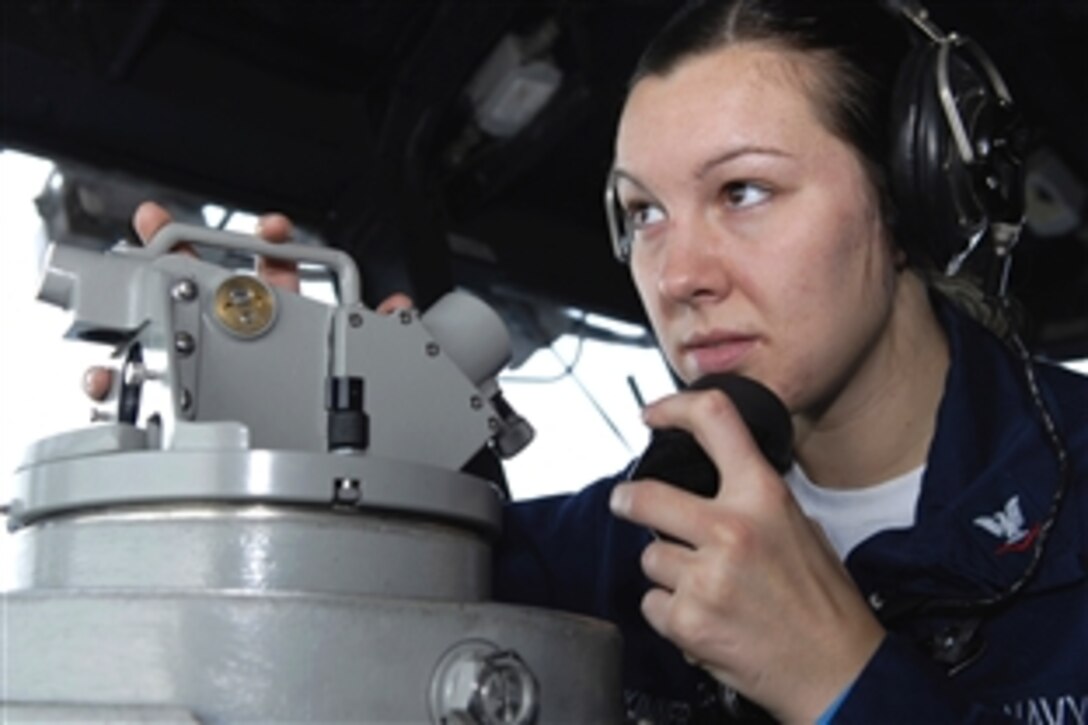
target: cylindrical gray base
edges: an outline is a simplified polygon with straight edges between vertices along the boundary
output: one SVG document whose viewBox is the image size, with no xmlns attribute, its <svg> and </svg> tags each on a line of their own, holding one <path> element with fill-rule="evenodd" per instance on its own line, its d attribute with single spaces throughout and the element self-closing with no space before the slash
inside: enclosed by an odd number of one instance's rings
<svg viewBox="0 0 1088 725">
<path fill-rule="evenodd" d="M 483 641 L 516 653 L 534 674 L 540 686 L 539 723 L 616 723 L 621 717 L 618 633 L 613 627 L 591 619 L 526 608 L 483 603 L 461 604 L 374 597 L 276 593 L 187 593 L 152 591 L 36 591 L 10 591 L 0 600 L 4 673 L 0 702 L 62 706 L 141 706 L 188 711 L 202 722 L 277 721 L 345 721 L 371 723 L 431 722 L 429 698 L 437 666 L 447 652 L 467 641 Z"/>
</svg>

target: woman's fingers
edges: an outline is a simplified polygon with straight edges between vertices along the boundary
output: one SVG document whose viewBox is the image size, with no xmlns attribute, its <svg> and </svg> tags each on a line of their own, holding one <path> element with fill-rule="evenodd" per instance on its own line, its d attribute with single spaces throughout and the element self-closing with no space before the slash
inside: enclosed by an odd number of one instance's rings
<svg viewBox="0 0 1088 725">
<path fill-rule="evenodd" d="M 300 282 L 297 262 L 262 256 L 257 259 L 257 271 L 259 276 L 273 286 L 293 292 L 299 292 Z M 293 233 L 293 225 L 289 218 L 280 213 L 270 213 L 261 217 L 257 226 L 257 235 L 272 243 L 284 243 L 290 241 Z"/>
<path fill-rule="evenodd" d="M 163 206 L 151 201 L 145 201 L 139 205 L 133 216 L 133 226 L 141 242 L 147 244 L 164 227 L 173 221 L 169 212 Z M 189 244 L 178 244 L 174 251 L 178 251 L 189 255 L 196 256 L 195 250 Z"/>
<path fill-rule="evenodd" d="M 88 397 L 97 402 L 102 402 L 108 397 L 113 385 L 114 370 L 107 367 L 96 366 L 87 369 L 84 374 L 82 382 L 83 390 Z"/>
<path fill-rule="evenodd" d="M 412 309 L 414 306 L 414 302 L 411 297 L 403 293 L 394 293 L 385 299 L 377 306 L 376 311 L 381 314 L 390 314 L 399 311 Z"/>
<path fill-rule="evenodd" d="M 133 216 L 133 225 L 140 239 L 146 243 L 165 226 L 173 220 L 166 209 L 154 202 L 147 201 L 140 204 Z"/>
</svg>

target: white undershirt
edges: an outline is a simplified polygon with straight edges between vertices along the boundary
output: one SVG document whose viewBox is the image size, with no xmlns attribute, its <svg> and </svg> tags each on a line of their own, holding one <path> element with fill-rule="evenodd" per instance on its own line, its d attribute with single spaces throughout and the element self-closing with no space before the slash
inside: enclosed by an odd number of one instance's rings
<svg viewBox="0 0 1088 725">
<path fill-rule="evenodd" d="M 844 559 L 857 544 L 875 534 L 884 530 L 908 528 L 913 525 L 925 466 L 921 466 L 903 475 L 873 486 L 857 489 L 834 489 L 822 487 L 812 482 L 798 465 L 794 464 L 785 476 L 785 480 L 801 508 L 808 516 L 820 524 L 840 559 Z"/>
</svg>

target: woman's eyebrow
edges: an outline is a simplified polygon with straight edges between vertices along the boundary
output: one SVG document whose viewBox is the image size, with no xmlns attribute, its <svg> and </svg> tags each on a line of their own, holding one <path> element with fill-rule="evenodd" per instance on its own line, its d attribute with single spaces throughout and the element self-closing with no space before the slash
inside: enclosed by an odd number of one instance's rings
<svg viewBox="0 0 1088 725">
<path fill-rule="evenodd" d="M 765 156 L 771 156 L 781 158 L 790 158 L 790 154 L 778 148 L 752 145 L 746 145 L 733 148 L 718 154 L 708 159 L 699 166 L 694 175 L 696 179 L 701 179 L 716 167 L 729 163 L 741 157 L 752 155 Z"/>
<path fill-rule="evenodd" d="M 696 180 L 700 180 L 716 167 L 726 164 L 745 156 L 767 156 L 786 159 L 793 158 L 791 154 L 783 150 L 773 147 L 754 145 L 746 145 L 726 150 L 711 157 L 698 166 L 693 175 Z M 654 196 L 648 186 L 633 174 L 620 167 L 613 167 L 609 174 L 614 184 L 622 180 L 636 187 L 645 193 Z"/>
</svg>

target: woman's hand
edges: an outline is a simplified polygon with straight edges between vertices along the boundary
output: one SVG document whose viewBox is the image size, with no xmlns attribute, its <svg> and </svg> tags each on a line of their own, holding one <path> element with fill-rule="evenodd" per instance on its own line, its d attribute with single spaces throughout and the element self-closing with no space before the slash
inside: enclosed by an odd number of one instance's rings
<svg viewBox="0 0 1088 725">
<path fill-rule="evenodd" d="M 814 721 L 856 677 L 882 641 L 884 632 L 827 542 L 820 527 L 803 514 L 782 479 L 765 460 L 729 399 L 719 391 L 677 393 L 645 409 L 645 420 L 652 428 L 682 428 L 691 432 L 715 464 L 722 480 L 718 494 L 711 500 L 655 480 L 617 485 L 612 498 L 612 510 L 620 517 L 660 532 L 675 540 L 658 539 L 643 552 L 642 568 L 657 587 L 649 591 L 642 602 L 643 613 L 653 628 L 677 645 L 689 659 L 785 721 Z"/>
</svg>

